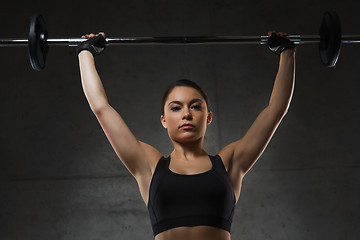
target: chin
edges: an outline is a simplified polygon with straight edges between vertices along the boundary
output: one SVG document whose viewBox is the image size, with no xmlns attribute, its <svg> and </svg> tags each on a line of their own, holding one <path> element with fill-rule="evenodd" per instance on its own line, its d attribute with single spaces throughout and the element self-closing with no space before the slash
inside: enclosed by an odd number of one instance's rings
<svg viewBox="0 0 360 240">
<path fill-rule="evenodd" d="M 202 138 L 201 137 L 193 135 L 191 136 L 185 136 L 174 138 L 177 139 L 175 140 L 179 142 L 183 142 L 185 143 L 198 141 Z"/>
</svg>

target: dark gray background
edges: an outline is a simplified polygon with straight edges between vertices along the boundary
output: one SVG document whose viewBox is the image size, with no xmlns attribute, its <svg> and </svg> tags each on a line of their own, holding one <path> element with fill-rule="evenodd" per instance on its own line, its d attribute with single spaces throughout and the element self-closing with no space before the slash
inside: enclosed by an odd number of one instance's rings
<svg viewBox="0 0 360 240">
<path fill-rule="evenodd" d="M 153 239 L 147 208 L 141 198 L 136 181 L 117 157 L 91 110 L 82 90 L 75 48 L 52 46 L 49 51 L 46 69 L 39 73 L 31 69 L 27 55 L 27 48 L 0 48 L 1 85 L 0 92 L 1 105 L 0 218 L 0 240 L 84 240 Z M 359 45 L 343 45 L 337 67 L 330 69 L 323 67 L 319 59 L 317 44 L 301 45 L 297 50 L 295 90 L 290 108 L 265 152 L 245 178 L 231 229 L 233 240 L 275 239 L 279 240 L 358 239 L 360 218 L 359 133 Z M 264 46 L 252 45 L 218 45 L 212 46 L 122 46 L 107 48 L 103 54 L 96 58 L 96 64 L 111 105 L 119 112 L 137 138 L 152 145 L 168 157 L 173 149 L 166 131 L 160 123 L 160 100 L 166 86 L 177 79 L 188 78 L 200 84 L 208 93 L 214 118 L 206 133 L 205 147 L 209 154 L 215 154 L 224 146 L 242 137 L 269 101 L 278 66 L 278 58 Z M 41 12 L 46 21 L 50 38 L 77 37 L 88 32 L 105 31 L 109 37 L 132 36 L 219 35 L 264 35 L 270 29 L 303 34 L 317 34 L 322 15 L 327 10 L 335 10 L 340 16 L 344 34 L 358 34 L 360 1 L 263 1 L 200 0 L 166 1 L 162 0 L 104 1 L 67 1 L 58 2 L 34 1 L 2 3 L 0 11 L 1 27 L 0 38 L 22 38 L 27 36 L 30 15 Z"/>
</svg>

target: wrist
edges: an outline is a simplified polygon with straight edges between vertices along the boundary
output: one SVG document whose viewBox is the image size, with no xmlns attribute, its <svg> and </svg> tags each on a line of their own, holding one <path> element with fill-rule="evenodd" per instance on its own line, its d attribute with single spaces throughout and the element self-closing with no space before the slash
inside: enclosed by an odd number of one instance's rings
<svg viewBox="0 0 360 240">
<path fill-rule="evenodd" d="M 284 51 L 280 54 L 279 65 L 279 67 L 284 66 L 289 66 L 289 67 L 294 65 L 295 63 L 295 51 L 288 49 Z"/>
<path fill-rule="evenodd" d="M 280 57 L 281 58 L 287 58 L 291 57 L 290 58 L 295 56 L 295 50 L 291 49 L 285 49 L 285 50 L 281 52 Z"/>
<path fill-rule="evenodd" d="M 93 54 L 88 50 L 85 49 L 83 50 L 78 53 L 78 57 L 81 58 L 89 58 L 89 57 L 93 58 Z"/>
</svg>

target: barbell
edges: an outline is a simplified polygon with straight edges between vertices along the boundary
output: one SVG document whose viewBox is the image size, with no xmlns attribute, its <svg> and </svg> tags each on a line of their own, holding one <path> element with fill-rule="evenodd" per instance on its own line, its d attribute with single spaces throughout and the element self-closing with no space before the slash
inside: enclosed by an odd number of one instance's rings
<svg viewBox="0 0 360 240">
<path fill-rule="evenodd" d="M 327 11 L 323 15 L 319 31 L 319 35 L 290 35 L 286 37 L 296 45 L 307 43 L 318 43 L 321 62 L 327 67 L 334 67 L 338 59 L 342 43 L 360 43 L 360 35 L 342 35 L 340 20 L 336 12 L 332 11 Z M 66 39 L 62 38 L 52 39 L 48 39 L 48 34 L 44 18 L 41 14 L 35 14 L 30 19 L 30 27 L 27 39 L 0 39 L 0 47 L 15 47 L 28 46 L 29 50 L 29 57 L 31 65 L 33 69 L 39 71 L 45 68 L 46 57 L 49 45 L 64 46 L 76 46 L 80 43 L 87 40 L 82 38 L 70 38 Z M 181 45 L 181 44 L 194 45 L 225 44 L 267 44 L 268 36 L 173 36 L 169 37 L 134 37 L 106 38 L 108 45 Z"/>
</svg>

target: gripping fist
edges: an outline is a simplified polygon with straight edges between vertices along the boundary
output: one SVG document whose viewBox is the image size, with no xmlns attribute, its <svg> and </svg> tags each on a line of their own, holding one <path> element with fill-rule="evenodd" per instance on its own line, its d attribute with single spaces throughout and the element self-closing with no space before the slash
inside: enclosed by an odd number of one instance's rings
<svg viewBox="0 0 360 240">
<path fill-rule="evenodd" d="M 294 43 L 287 38 L 285 37 L 289 35 L 288 33 L 272 31 L 269 31 L 268 34 L 269 37 L 267 43 L 270 50 L 276 54 L 279 55 L 285 50 L 288 49 L 292 49 L 294 52 L 296 48 Z"/>
<path fill-rule="evenodd" d="M 104 34 L 106 33 L 100 32 L 97 34 L 87 34 L 82 36 L 82 38 L 85 38 L 89 40 L 82 42 L 77 46 L 76 50 L 77 56 L 81 51 L 85 50 L 90 51 L 93 55 L 94 57 L 98 55 L 102 52 L 103 52 L 107 43 L 107 42 L 105 39 L 106 35 Z"/>
</svg>

